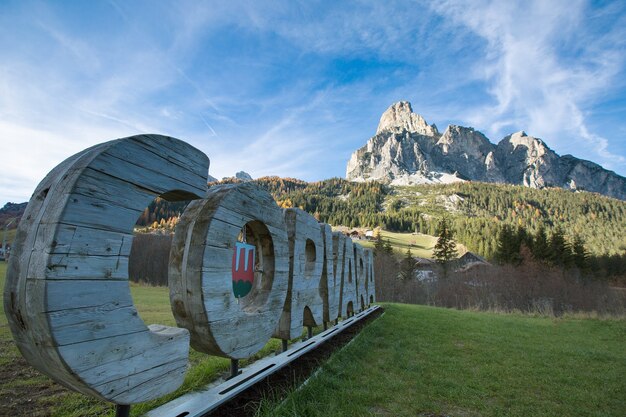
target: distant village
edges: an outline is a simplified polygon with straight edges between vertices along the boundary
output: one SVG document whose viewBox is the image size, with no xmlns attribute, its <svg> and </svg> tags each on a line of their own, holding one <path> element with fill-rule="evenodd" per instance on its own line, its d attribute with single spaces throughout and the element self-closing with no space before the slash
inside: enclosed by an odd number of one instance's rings
<svg viewBox="0 0 626 417">
<path fill-rule="evenodd" d="M 415 256 L 412 257 L 415 263 L 414 274 L 414 278 L 421 282 L 426 283 L 436 282 L 439 278 L 441 272 L 441 268 L 434 259 Z M 447 268 L 455 272 L 468 272 L 481 266 L 490 266 L 491 264 L 486 259 L 479 255 L 469 251 L 457 258 L 451 261 Z M 356 228 L 349 228 L 340 226 L 333 229 L 354 240 L 376 241 L 376 231 L 372 229 Z"/>
</svg>

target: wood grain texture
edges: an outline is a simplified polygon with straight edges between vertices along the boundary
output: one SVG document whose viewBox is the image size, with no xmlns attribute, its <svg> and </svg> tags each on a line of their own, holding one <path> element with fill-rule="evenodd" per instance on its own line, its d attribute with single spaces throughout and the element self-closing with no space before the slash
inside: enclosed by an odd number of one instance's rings
<svg viewBox="0 0 626 417">
<path fill-rule="evenodd" d="M 332 236 L 333 240 L 333 269 L 339 285 L 337 316 L 339 318 L 343 317 L 343 289 L 344 281 L 347 279 L 345 265 L 345 249 L 347 236 L 340 232 L 333 232 Z"/>
<path fill-rule="evenodd" d="M 321 283 L 322 274 L 324 263 L 324 246 L 321 226 L 313 216 L 298 208 L 284 209 L 284 215 L 289 241 L 289 284 L 286 298 L 279 324 L 273 335 L 278 338 L 287 340 L 300 337 L 304 326 L 316 326 L 322 324 L 324 303 L 322 296 L 322 288 L 326 285 Z"/>
<path fill-rule="evenodd" d="M 174 390 L 182 383 L 187 363 L 189 336 L 187 330 L 156 325 L 146 326 L 138 315 L 131 298 L 128 283 L 128 262 L 134 224 L 146 206 L 159 194 L 170 200 L 199 198 L 205 195 L 209 161 L 203 153 L 180 140 L 158 135 L 140 135 L 99 144 L 69 158 L 52 170 L 35 190 L 19 226 L 8 270 L 4 298 L 4 308 L 17 345 L 29 363 L 61 384 L 85 394 L 121 404 L 130 404 L 157 398 Z"/>
<path fill-rule="evenodd" d="M 341 316 L 345 318 L 358 311 L 357 300 L 357 287 L 355 266 L 354 245 L 351 238 L 345 237 L 343 251 L 344 255 L 343 269 L 344 267 L 341 295 Z"/>
<path fill-rule="evenodd" d="M 339 307 L 341 292 L 341 287 L 342 269 L 338 268 L 339 258 L 335 246 L 335 235 L 342 235 L 339 232 L 333 233 L 330 225 L 326 224 L 320 224 L 324 247 L 324 263 L 321 283 L 322 287 L 321 292 L 324 305 L 323 314 L 323 322 L 332 322 L 339 317 Z M 343 255 L 341 255 L 341 262 L 343 262 Z"/>
<path fill-rule="evenodd" d="M 366 292 L 366 279 L 367 281 L 366 273 L 367 269 L 365 256 L 363 247 L 357 243 L 354 243 L 355 271 L 356 269 L 356 285 L 357 289 L 356 293 L 357 307 L 356 309 L 359 311 L 363 311 L 366 307 L 367 303 Z"/>
<path fill-rule="evenodd" d="M 366 303 L 368 306 L 375 302 L 375 291 L 374 268 L 374 251 L 370 248 L 364 249 L 366 268 L 367 266 L 366 285 Z"/>
<path fill-rule="evenodd" d="M 279 321 L 288 290 L 289 250 L 287 234 L 282 211 L 276 204 L 270 194 L 250 183 L 217 185 L 210 188 L 206 199 L 192 202 L 182 215 L 177 226 L 170 253 L 169 276 L 170 299 L 173 313 L 179 326 L 189 329 L 191 337 L 191 346 L 198 351 L 234 359 L 248 358 L 261 349 L 270 338 Z M 255 277 L 251 293 L 238 300 L 233 293 L 232 274 L 232 259 L 236 242 L 241 231 L 247 225 L 247 242 L 256 246 Z"/>
</svg>

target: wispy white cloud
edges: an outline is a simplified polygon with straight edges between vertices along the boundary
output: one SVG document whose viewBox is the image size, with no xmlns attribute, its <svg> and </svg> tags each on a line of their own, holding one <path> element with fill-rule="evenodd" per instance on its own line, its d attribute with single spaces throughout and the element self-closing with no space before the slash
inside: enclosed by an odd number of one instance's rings
<svg viewBox="0 0 626 417">
<path fill-rule="evenodd" d="M 432 4 L 437 12 L 450 17 L 462 30 L 468 28 L 486 41 L 484 56 L 478 57 L 475 68 L 479 68 L 494 100 L 493 104 L 483 104 L 469 109 L 461 116 L 479 128 L 485 128 L 491 137 L 501 137 L 513 130 L 525 129 L 532 134 L 544 137 L 552 147 L 563 153 L 572 153 L 580 157 L 590 158 L 589 154 L 580 154 L 582 148 L 596 153 L 594 158 L 609 167 L 625 167 L 626 160 L 623 156 L 610 153 L 608 139 L 590 131 L 585 109 L 589 109 L 605 93 L 610 90 L 618 75 L 624 71 L 625 57 L 623 51 L 626 29 L 625 20 L 598 28 L 604 24 L 590 18 L 590 8 L 586 1 L 548 2 L 539 0 L 520 2 L 497 2 L 489 1 L 473 2 L 471 7 L 464 1 L 449 0 Z"/>
</svg>

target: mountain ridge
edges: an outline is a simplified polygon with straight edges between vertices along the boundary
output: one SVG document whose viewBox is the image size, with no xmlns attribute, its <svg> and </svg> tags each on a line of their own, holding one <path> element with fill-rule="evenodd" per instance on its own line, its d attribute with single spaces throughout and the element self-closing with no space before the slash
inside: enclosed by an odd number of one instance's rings
<svg viewBox="0 0 626 417">
<path fill-rule="evenodd" d="M 626 178 L 591 161 L 580 159 L 570 155 L 559 156 L 542 139 L 531 136 L 522 131 L 507 135 L 496 144 L 492 143 L 483 133 L 471 127 L 450 125 L 441 134 L 434 123 L 429 125 L 423 117 L 413 111 L 409 101 L 400 101 L 391 105 L 382 115 L 375 135 L 370 138 L 365 145 L 352 153 L 346 169 L 346 179 L 354 181 L 376 180 L 394 185 L 405 185 L 429 183 L 446 183 L 468 180 L 492 183 L 506 183 L 536 188 L 556 187 L 580 191 L 595 192 L 626 201 Z"/>
</svg>

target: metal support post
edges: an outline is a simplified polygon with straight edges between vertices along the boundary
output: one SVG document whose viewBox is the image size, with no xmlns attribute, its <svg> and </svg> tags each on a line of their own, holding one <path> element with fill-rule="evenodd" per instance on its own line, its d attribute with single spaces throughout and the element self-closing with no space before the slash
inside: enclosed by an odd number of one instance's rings
<svg viewBox="0 0 626 417">
<path fill-rule="evenodd" d="M 116 404 L 116 411 L 115 416 L 118 417 L 129 417 L 130 415 L 130 405 L 128 405 Z"/>
<path fill-rule="evenodd" d="M 232 378 L 236 377 L 239 373 L 239 364 L 237 359 L 231 359 L 231 363 L 230 370 L 231 373 L 230 378 Z"/>
</svg>

